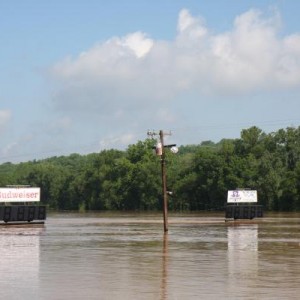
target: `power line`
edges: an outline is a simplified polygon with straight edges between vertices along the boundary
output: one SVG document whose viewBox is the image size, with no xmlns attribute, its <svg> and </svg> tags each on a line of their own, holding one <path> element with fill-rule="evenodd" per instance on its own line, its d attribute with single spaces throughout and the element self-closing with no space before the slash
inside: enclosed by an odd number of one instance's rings
<svg viewBox="0 0 300 300">
<path fill-rule="evenodd" d="M 192 132 L 194 133 L 198 131 L 206 132 L 209 130 L 219 130 L 221 131 L 238 128 L 246 128 L 250 126 L 258 126 L 256 127 L 265 126 L 279 126 L 296 127 L 291 123 L 300 123 L 300 119 L 285 119 L 281 120 L 273 120 L 258 122 L 227 123 L 213 124 L 204 124 L 196 126 L 176 127 L 172 129 L 172 131 L 181 132 L 183 133 Z M 59 153 L 66 152 L 73 153 L 80 152 L 80 150 L 86 150 L 97 147 L 101 150 L 101 140 L 97 140 L 87 145 L 75 146 L 72 151 L 71 147 L 62 147 L 45 151 L 41 151 L 19 154 L 6 155 L 0 156 L 0 160 L 4 160 L 8 161 L 12 159 L 18 159 L 35 156 L 48 155 L 55 153 Z M 108 147 L 110 143 L 115 143 L 119 141 L 122 141 L 124 134 L 122 134 L 117 136 L 104 139 Z M 131 133 L 136 137 L 144 135 L 141 131 L 137 132 Z M 171 130 L 167 134 L 171 136 Z M 165 131 L 164 135 L 167 135 Z M 153 129 L 152 133 L 155 132 Z M 158 134 L 156 131 L 156 136 Z"/>
<path fill-rule="evenodd" d="M 280 126 L 284 125 L 294 127 L 293 123 L 297 123 L 300 124 L 300 119 L 289 119 L 285 120 L 274 120 L 258 122 L 249 122 L 235 123 L 231 123 L 209 124 L 210 125 L 204 124 L 196 126 L 177 127 L 172 129 L 172 131 L 186 131 L 205 130 L 219 130 L 239 128 L 243 127 L 256 126 L 258 127 L 263 126 Z"/>
</svg>

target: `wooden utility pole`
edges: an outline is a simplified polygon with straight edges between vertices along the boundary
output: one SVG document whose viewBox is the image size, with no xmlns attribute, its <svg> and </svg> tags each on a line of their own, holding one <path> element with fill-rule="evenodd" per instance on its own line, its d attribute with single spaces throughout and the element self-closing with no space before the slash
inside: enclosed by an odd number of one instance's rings
<svg viewBox="0 0 300 300">
<path fill-rule="evenodd" d="M 148 131 L 148 136 L 160 135 L 159 136 L 160 140 L 160 148 L 156 150 L 156 154 L 160 156 L 161 160 L 161 171 L 162 185 L 163 205 L 163 212 L 164 228 L 164 232 L 168 232 L 168 201 L 167 180 L 166 171 L 165 152 L 165 148 L 169 148 L 174 147 L 177 145 L 175 144 L 169 145 L 165 145 L 164 142 L 164 136 L 167 135 L 171 135 L 171 133 L 164 133 L 161 129 L 158 134 L 157 133 Z"/>
<path fill-rule="evenodd" d="M 165 158 L 164 141 L 164 134 L 162 130 L 160 130 L 159 135 L 162 148 L 161 163 L 161 167 L 162 183 L 163 203 L 163 210 L 164 228 L 164 232 L 167 232 L 168 230 L 168 204 L 167 189 L 166 170 Z"/>
</svg>

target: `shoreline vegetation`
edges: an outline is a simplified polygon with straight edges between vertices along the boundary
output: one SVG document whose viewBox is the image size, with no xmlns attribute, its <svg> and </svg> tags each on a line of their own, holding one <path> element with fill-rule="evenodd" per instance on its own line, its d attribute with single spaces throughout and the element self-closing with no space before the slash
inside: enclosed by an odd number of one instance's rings
<svg viewBox="0 0 300 300">
<path fill-rule="evenodd" d="M 166 150 L 167 181 L 168 189 L 173 193 L 168 197 L 169 211 L 214 211 L 223 210 L 226 203 L 227 191 L 238 188 L 248 188 L 257 190 L 258 196 L 258 203 L 264 206 L 264 211 L 300 211 L 300 128 L 290 127 L 267 134 L 257 127 L 254 126 L 241 131 L 240 139 L 224 139 L 217 143 L 210 141 L 205 141 L 198 145 L 187 145 L 179 147 L 179 152 L 175 155 Z M 112 149 L 86 155 L 72 154 L 68 156 L 56 156 L 41 160 L 36 160 L 14 164 L 9 162 L 0 165 L 0 188 L 9 185 L 28 185 L 41 188 L 41 202 L 54 210 L 91 211 L 157 211 L 162 209 L 162 196 L 160 158 L 153 153 L 153 147 L 157 140 L 147 139 L 128 146 L 124 151 Z"/>
</svg>

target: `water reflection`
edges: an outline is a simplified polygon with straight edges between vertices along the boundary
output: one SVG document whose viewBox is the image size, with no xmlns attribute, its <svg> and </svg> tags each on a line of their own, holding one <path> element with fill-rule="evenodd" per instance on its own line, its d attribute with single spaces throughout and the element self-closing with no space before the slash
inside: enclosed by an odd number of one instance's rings
<svg viewBox="0 0 300 300">
<path fill-rule="evenodd" d="M 160 291 L 160 299 L 162 300 L 166 300 L 168 299 L 167 294 L 168 296 L 168 255 L 169 257 L 168 250 L 168 233 L 164 233 L 163 238 L 163 242 L 162 261 L 162 275 Z"/>
<path fill-rule="evenodd" d="M 5 298 L 10 299 L 22 299 L 25 294 L 35 299 L 37 295 L 39 280 L 40 254 L 40 236 L 44 230 L 41 226 L 36 227 L 32 226 L 28 227 L 0 226 L 0 254 L 0 290 L 5 292 Z M 14 288 L 18 282 L 18 289 Z"/>
<path fill-rule="evenodd" d="M 253 286 L 253 282 L 256 282 L 258 274 L 258 224 L 248 224 L 246 225 L 235 225 L 229 226 L 227 230 L 228 246 L 228 277 L 229 283 L 228 287 L 230 292 L 234 295 L 238 295 L 243 289 L 246 295 L 247 293 L 247 289 L 250 295 L 254 292 L 250 287 Z"/>
<path fill-rule="evenodd" d="M 35 228 L 12 228 L 0 227 L 0 286 L 1 298 L 12 300 L 43 300 L 64 299 L 113 300 L 137 299 L 142 300 L 209 299 L 298 299 L 300 291 L 299 285 L 300 279 L 300 218 L 289 219 L 267 218 L 260 223 L 242 224 L 226 224 L 223 217 L 171 217 L 169 232 L 164 236 L 160 222 L 156 218 L 136 216 L 119 217 L 115 216 L 110 217 L 94 214 L 78 215 L 59 214 L 48 218 L 45 229 Z"/>
</svg>

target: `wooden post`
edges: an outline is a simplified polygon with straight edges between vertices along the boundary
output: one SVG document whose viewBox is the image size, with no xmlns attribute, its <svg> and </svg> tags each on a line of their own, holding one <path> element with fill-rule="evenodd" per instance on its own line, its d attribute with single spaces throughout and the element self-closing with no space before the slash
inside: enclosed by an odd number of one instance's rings
<svg viewBox="0 0 300 300">
<path fill-rule="evenodd" d="M 161 162 L 161 171 L 162 183 L 163 205 L 163 210 L 164 228 L 164 232 L 167 233 L 168 231 L 168 193 L 172 193 L 167 191 L 167 183 L 165 155 L 165 148 L 170 148 L 173 153 L 177 153 L 178 149 L 174 148 L 172 147 L 176 147 L 176 144 L 164 145 L 164 135 L 171 135 L 171 131 L 170 133 L 164 133 L 162 129 L 159 132 L 160 139 L 160 143 L 157 143 L 156 147 L 152 147 L 156 150 L 156 155 L 160 156 Z M 152 138 L 154 137 L 152 136 L 159 135 L 153 131 L 149 131 L 146 134 Z"/>
<path fill-rule="evenodd" d="M 166 173 L 165 159 L 164 140 L 164 135 L 162 130 L 161 129 L 159 133 L 160 137 L 160 140 L 162 148 L 161 163 L 162 184 L 163 202 L 163 210 L 164 228 L 164 232 L 167 232 L 168 230 L 168 203 L 167 192 Z"/>
</svg>

